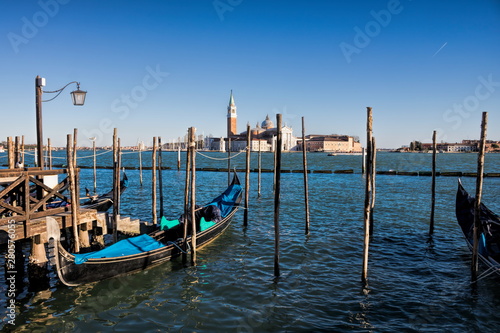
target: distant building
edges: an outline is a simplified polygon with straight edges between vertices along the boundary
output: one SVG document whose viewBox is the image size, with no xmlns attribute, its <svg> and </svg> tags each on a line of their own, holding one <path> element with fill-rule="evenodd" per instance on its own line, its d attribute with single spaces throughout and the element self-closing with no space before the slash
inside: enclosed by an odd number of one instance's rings
<svg viewBox="0 0 500 333">
<path fill-rule="evenodd" d="M 350 136 L 344 135 L 309 135 L 305 137 L 306 141 L 306 145 L 307 151 L 316 152 L 323 152 L 346 153 L 358 153 L 362 152 L 361 143 L 357 140 Z M 302 150 L 302 144 L 303 143 L 299 142 L 298 150 Z"/>
<path fill-rule="evenodd" d="M 480 140 L 462 140 L 462 143 L 438 143 L 436 144 L 438 152 L 478 152 L 479 148 Z M 487 140 L 485 146 L 485 152 L 500 152 L 500 141 Z M 433 143 L 421 143 L 422 151 L 433 151 Z"/>
<path fill-rule="evenodd" d="M 247 131 L 237 134 L 237 116 L 233 93 L 231 91 L 229 103 L 227 110 L 227 138 L 213 138 L 209 144 L 211 150 L 226 151 L 229 144 L 231 151 L 238 151 L 245 150 L 247 145 Z M 251 138 L 250 149 L 253 151 L 275 151 L 277 130 L 272 120 L 267 115 L 265 120 L 261 124 L 257 123 L 256 127 L 251 130 Z M 284 125 L 281 130 L 282 136 L 283 151 L 289 151 L 296 150 L 297 146 L 297 139 L 293 135 L 293 128 Z"/>
</svg>

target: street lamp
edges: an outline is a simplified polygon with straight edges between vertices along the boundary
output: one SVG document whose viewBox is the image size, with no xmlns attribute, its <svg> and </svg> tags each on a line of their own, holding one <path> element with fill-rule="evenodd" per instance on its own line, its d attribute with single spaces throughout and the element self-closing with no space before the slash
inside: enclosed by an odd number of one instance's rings
<svg viewBox="0 0 500 333">
<path fill-rule="evenodd" d="M 36 104 L 36 114 L 37 136 L 37 165 L 43 169 L 44 169 L 43 148 L 42 116 L 42 102 L 47 102 L 51 101 L 60 95 L 60 94 L 65 88 L 71 84 L 75 83 L 77 86 L 77 90 L 71 92 L 72 99 L 74 105 L 79 106 L 83 106 L 85 101 L 86 93 L 88 92 L 80 90 L 80 83 L 75 81 L 70 82 L 60 89 L 53 91 L 43 91 L 43 87 L 45 86 L 45 78 L 42 78 L 38 75 L 35 80 Z M 42 100 L 43 93 L 57 93 L 53 98 L 46 100 Z"/>
</svg>

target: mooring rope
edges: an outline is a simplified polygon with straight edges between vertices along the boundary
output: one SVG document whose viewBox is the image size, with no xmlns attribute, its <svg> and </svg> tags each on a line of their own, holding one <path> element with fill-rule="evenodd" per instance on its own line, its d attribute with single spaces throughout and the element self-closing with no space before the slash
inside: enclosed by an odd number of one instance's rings
<svg viewBox="0 0 500 333">
<path fill-rule="evenodd" d="M 234 158 L 240 155 L 241 154 L 246 152 L 246 150 L 242 150 L 244 151 L 241 151 L 237 154 L 230 156 L 231 157 L 217 158 L 208 156 L 198 151 L 197 150 L 197 154 L 209 159 L 216 160 L 220 160 L 218 161 L 225 160 L 226 160 Z"/>
<path fill-rule="evenodd" d="M 491 267 L 478 276 L 476 280 L 470 283 L 472 283 L 477 282 L 495 273 L 498 269 L 498 267 Z"/>
<path fill-rule="evenodd" d="M 182 253 L 186 254 L 191 251 L 189 250 L 191 249 L 189 243 L 190 242 L 186 242 L 188 248 L 187 251 L 184 251 L 177 243 L 177 242 L 168 241 L 167 244 L 167 245 L 171 244 L 178 248 Z M 181 240 L 183 241 L 182 237 L 177 240 Z"/>
<path fill-rule="evenodd" d="M 95 155 L 96 157 L 102 155 L 112 152 L 112 150 L 106 150 L 103 152 L 99 153 Z M 81 159 L 90 158 L 94 156 L 93 153 L 92 155 L 84 156 L 77 157 L 77 159 Z M 64 157 L 52 156 L 53 159 L 66 159 L 66 157 Z M 35 156 L 35 154 L 34 153 L 26 152 L 23 154 L 28 155 Z M 48 156 L 44 156 L 47 158 L 48 158 Z"/>
</svg>

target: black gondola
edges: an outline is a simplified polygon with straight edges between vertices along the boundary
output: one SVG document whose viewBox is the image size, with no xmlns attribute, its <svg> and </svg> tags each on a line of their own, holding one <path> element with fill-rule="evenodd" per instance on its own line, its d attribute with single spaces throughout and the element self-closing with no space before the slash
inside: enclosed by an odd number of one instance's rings
<svg viewBox="0 0 500 333">
<path fill-rule="evenodd" d="M 87 209 L 94 209 L 100 212 L 106 212 L 113 204 L 113 190 L 101 195 L 95 197 L 91 197 L 89 193 L 88 189 L 86 189 L 87 195 L 90 199 L 87 200 L 80 205 L 80 208 Z M 65 201 L 59 201 L 53 201 L 47 204 L 47 208 L 54 208 L 67 206 L 69 204 Z M 121 182 L 120 180 L 120 196 L 124 192 L 128 185 L 128 178 L 124 172 Z M 65 191 L 68 187 L 64 188 Z M 60 192 L 63 193 L 62 189 Z"/>
<path fill-rule="evenodd" d="M 54 238 L 53 254 L 57 273 L 60 279 L 65 285 L 72 286 L 98 281 L 133 272 L 139 271 L 165 262 L 181 255 L 185 244 L 183 237 L 184 223 L 181 216 L 178 223 L 163 223 L 160 229 L 154 232 L 122 240 L 99 251 L 83 254 L 73 254 L 64 249 L 59 240 L 60 236 L 59 226 L 55 220 L 47 219 L 47 233 L 49 239 Z M 197 224 L 200 229 L 196 236 L 197 248 L 201 248 L 222 234 L 229 225 L 239 206 L 242 190 L 240 182 L 235 173 L 232 184 L 221 194 L 197 212 Z M 211 216 L 220 216 L 220 220 L 215 219 L 207 223 Z M 188 244 L 192 240 L 189 234 L 186 240 Z M 207 215 L 203 215 L 203 211 L 207 211 Z"/>
<path fill-rule="evenodd" d="M 101 212 L 106 212 L 113 204 L 113 189 L 107 193 L 90 199 L 86 201 L 81 204 L 81 208 L 91 209 L 95 209 Z M 120 182 L 120 196 L 124 192 L 128 185 L 128 178 L 124 172 L 123 178 Z M 88 189 L 87 192 L 88 194 Z"/>
<path fill-rule="evenodd" d="M 500 275 L 500 217 L 487 208 L 482 202 L 480 208 L 480 227 L 478 231 L 479 235 L 478 251 L 478 255 L 481 261 L 487 266 L 489 270 L 493 270 Z M 456 214 L 457 220 L 465 237 L 469 249 L 472 250 L 473 246 L 474 209 L 475 202 L 475 198 L 471 197 L 464 188 L 459 179 L 456 200 Z"/>
</svg>

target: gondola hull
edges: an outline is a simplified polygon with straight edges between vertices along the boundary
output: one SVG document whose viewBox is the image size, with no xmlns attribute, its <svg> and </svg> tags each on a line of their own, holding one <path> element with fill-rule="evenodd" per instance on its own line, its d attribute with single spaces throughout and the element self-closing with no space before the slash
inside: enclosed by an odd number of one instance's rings
<svg viewBox="0 0 500 333">
<path fill-rule="evenodd" d="M 489 269 L 493 270 L 500 275 L 500 218 L 482 203 L 480 204 L 480 226 L 478 232 L 479 239 L 478 248 L 478 256 L 482 263 L 486 265 Z M 459 181 L 456 199 L 456 213 L 457 221 L 462 231 L 469 248 L 472 252 L 473 246 L 474 210 L 475 198 L 471 197 Z"/>
</svg>

